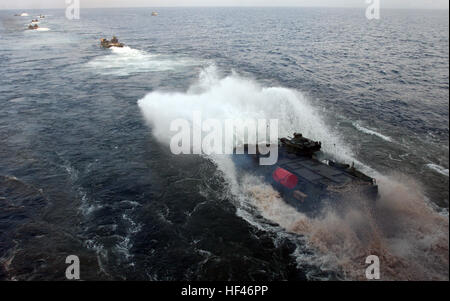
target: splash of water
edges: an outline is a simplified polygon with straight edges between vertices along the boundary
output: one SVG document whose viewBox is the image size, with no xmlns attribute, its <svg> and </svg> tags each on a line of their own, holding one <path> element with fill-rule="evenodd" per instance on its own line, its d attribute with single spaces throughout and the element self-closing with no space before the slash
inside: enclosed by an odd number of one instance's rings
<svg viewBox="0 0 450 301">
<path fill-rule="evenodd" d="M 211 156 L 210 158 L 222 172 L 230 187 L 230 191 L 237 199 L 238 214 L 255 226 L 266 229 L 254 217 L 252 209 L 256 208 L 265 219 L 277 222 L 286 232 L 304 235 L 307 239 L 308 245 L 316 251 L 315 256 L 299 256 L 298 261 L 309 261 L 325 269 L 341 271 L 345 279 L 365 279 L 365 258 L 369 255 L 379 255 L 382 265 L 382 279 L 448 279 L 448 218 L 438 214 L 428 206 L 417 184 L 411 181 L 402 180 L 400 176 L 386 177 L 379 175 L 380 199 L 375 206 L 368 201 L 350 197 L 346 200 L 347 210 L 343 213 L 326 207 L 319 217 L 311 218 L 297 211 L 282 200 L 272 187 L 254 176 L 244 175 L 240 180 L 232 160 L 225 156 Z M 323 149 L 340 160 L 357 162 L 352 153 L 342 142 L 339 135 L 326 126 L 324 119 L 299 91 L 278 87 L 264 87 L 252 80 L 233 73 L 229 76 L 221 77 L 216 68 L 212 66 L 202 72 L 197 83 L 184 93 L 151 92 L 138 102 L 139 106 L 155 137 L 163 143 L 169 143 L 172 134 L 169 130 L 171 121 L 180 118 L 191 120 L 193 111 L 201 111 L 204 117 L 222 120 L 229 119 L 261 118 L 268 119 L 275 118 L 279 120 L 279 136 L 286 136 L 298 130 L 315 140 L 327 141 Z"/>
<path fill-rule="evenodd" d="M 339 135 L 328 128 L 320 115 L 300 92 L 290 89 L 279 87 L 263 87 L 253 80 L 242 77 L 235 73 L 225 77 L 221 77 L 216 67 L 212 65 L 202 71 L 196 84 L 192 85 L 188 91 L 184 93 L 151 92 L 137 102 L 144 116 L 151 127 L 156 138 L 167 144 L 174 133 L 170 131 L 170 124 L 173 120 L 181 118 L 192 122 L 193 111 L 201 111 L 203 119 L 211 118 L 222 121 L 222 125 L 226 119 L 238 119 L 242 120 L 249 119 L 279 119 L 279 137 L 291 135 L 295 132 L 301 131 L 306 136 L 319 141 L 328 141 L 323 149 L 344 161 L 354 161 L 352 151 L 344 146 Z"/>
<path fill-rule="evenodd" d="M 449 259 L 448 254 L 448 218 L 438 214 L 428 205 L 419 189 L 410 189 L 418 186 L 413 181 L 402 179 L 399 175 L 383 178 L 379 181 L 381 198 L 373 205 L 368 200 L 348 198 L 348 209 L 343 213 L 331 208 L 324 208 L 322 214 L 315 218 L 311 218 L 297 211 L 285 203 L 269 184 L 259 183 L 248 176 L 242 187 L 252 196 L 253 204 L 258 208 L 265 218 L 275 221 L 288 231 L 306 236 L 309 245 L 320 254 L 315 264 L 342 272 L 344 279 L 365 280 L 365 258 L 369 255 L 377 255 L 380 259 L 383 280 L 447 280 Z"/>
</svg>

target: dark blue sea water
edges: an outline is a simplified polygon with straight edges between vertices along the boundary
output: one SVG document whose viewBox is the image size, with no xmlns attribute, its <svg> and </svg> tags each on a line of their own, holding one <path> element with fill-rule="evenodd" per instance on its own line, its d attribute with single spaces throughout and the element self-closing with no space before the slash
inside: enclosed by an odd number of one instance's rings
<svg viewBox="0 0 450 301">
<path fill-rule="evenodd" d="M 81 9 L 81 20 L 67 20 L 63 10 L 28 11 L 30 17 L 13 17 L 17 11 L 0 11 L 0 279 L 64 279 L 65 257 L 73 253 L 81 258 L 81 279 L 176 280 L 268 280 L 363 279 L 366 255 L 379 254 L 386 279 L 448 279 L 449 117 L 449 11 L 382 10 L 381 20 L 368 21 L 363 9 L 267 8 L 160 8 L 158 17 L 151 17 L 151 9 L 137 9 Z M 356 165 L 379 181 L 381 197 L 375 212 L 353 211 L 342 217 L 330 211 L 312 220 L 289 207 L 269 187 L 251 175 L 238 182 L 231 161 L 221 158 L 172 154 L 164 140 L 169 120 L 185 116 L 199 108 L 205 116 L 218 118 L 254 116 L 279 119 L 281 135 L 297 131 L 322 142 L 327 155 Z M 128 46 L 122 49 L 100 49 L 98 39 L 115 34 Z M 45 13 L 38 32 L 25 29 L 31 19 Z"/>
</svg>

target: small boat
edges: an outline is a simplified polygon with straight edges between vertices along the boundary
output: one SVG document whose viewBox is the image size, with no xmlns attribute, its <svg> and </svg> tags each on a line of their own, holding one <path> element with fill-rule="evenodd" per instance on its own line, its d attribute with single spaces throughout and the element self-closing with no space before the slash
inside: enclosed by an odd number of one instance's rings
<svg viewBox="0 0 450 301">
<path fill-rule="evenodd" d="M 36 24 L 32 25 L 30 24 L 28 27 L 29 30 L 35 30 L 39 28 L 40 27 Z"/>
<path fill-rule="evenodd" d="M 101 45 L 101 46 L 105 48 L 118 47 L 120 48 L 124 47 L 124 44 L 119 42 L 117 38 L 114 35 L 110 41 L 104 38 L 100 39 Z"/>
<path fill-rule="evenodd" d="M 154 16 L 158 16 L 158 13 L 156 12 L 152 12 L 151 15 Z"/>
</svg>

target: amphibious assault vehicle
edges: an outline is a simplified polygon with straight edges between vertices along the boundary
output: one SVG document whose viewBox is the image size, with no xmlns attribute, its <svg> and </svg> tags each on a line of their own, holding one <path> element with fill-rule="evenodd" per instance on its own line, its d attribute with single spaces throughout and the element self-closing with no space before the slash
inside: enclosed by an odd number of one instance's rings
<svg viewBox="0 0 450 301">
<path fill-rule="evenodd" d="M 255 170 L 257 174 L 263 175 L 267 181 L 280 193 L 284 200 L 302 212 L 314 212 L 322 208 L 324 202 L 335 204 L 346 198 L 359 197 L 375 201 L 378 197 L 378 187 L 375 179 L 368 176 L 359 171 L 353 166 L 323 159 L 324 154 L 320 151 L 322 144 L 303 137 L 300 133 L 295 133 L 293 138 L 279 138 L 278 149 L 278 160 L 276 164 L 271 166 L 258 165 L 260 156 L 257 146 L 255 155 L 245 155 L 243 160 L 241 155 L 234 156 L 236 165 L 244 170 Z M 248 150 L 248 145 L 243 149 Z"/>
<path fill-rule="evenodd" d="M 118 47 L 120 48 L 124 47 L 124 44 L 119 42 L 119 41 L 114 35 L 111 40 L 108 40 L 104 38 L 100 39 L 100 45 L 104 48 Z"/>
</svg>

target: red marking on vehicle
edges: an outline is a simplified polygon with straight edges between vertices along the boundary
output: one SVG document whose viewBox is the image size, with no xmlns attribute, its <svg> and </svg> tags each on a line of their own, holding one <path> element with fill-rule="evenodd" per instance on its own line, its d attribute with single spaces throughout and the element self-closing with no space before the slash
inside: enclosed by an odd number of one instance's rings
<svg viewBox="0 0 450 301">
<path fill-rule="evenodd" d="M 274 180 L 289 189 L 293 189 L 298 183 L 298 178 L 297 176 L 282 168 L 279 167 L 274 171 L 272 176 Z"/>
</svg>

